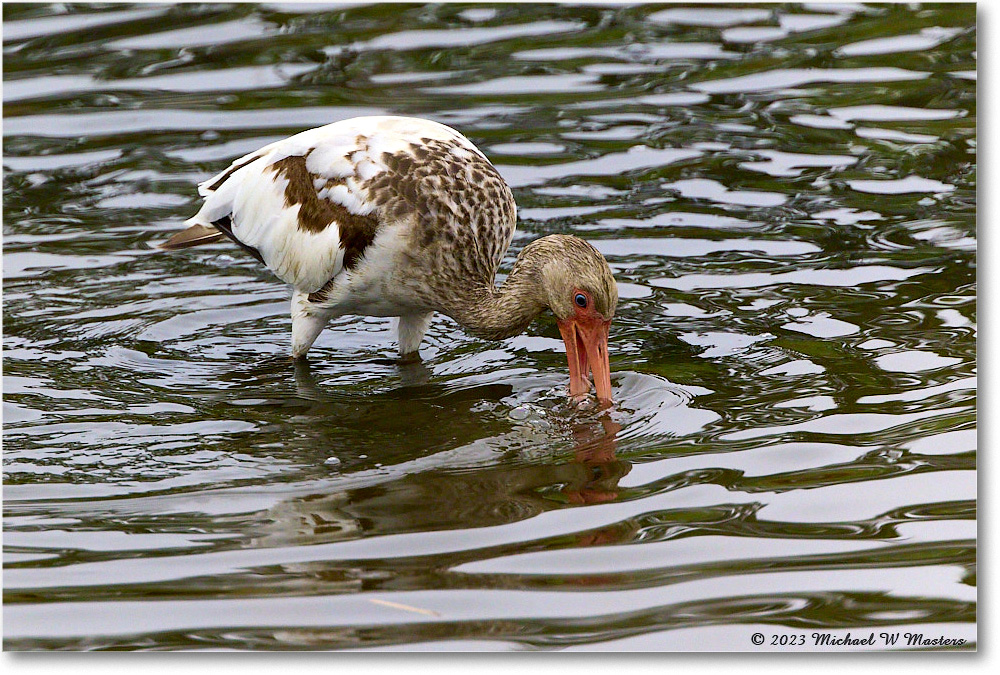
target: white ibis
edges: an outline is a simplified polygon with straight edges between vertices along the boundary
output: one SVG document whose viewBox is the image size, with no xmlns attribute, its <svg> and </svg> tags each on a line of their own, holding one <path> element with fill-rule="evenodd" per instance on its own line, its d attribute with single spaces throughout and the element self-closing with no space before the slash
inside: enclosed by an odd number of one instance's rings
<svg viewBox="0 0 1000 675">
<path fill-rule="evenodd" d="M 229 237 L 294 289 L 291 305 L 293 358 L 302 358 L 331 318 L 347 314 L 398 317 L 399 351 L 403 360 L 419 360 L 418 348 L 435 311 L 448 315 L 474 336 L 497 340 L 520 334 L 545 308 L 553 311 L 567 349 L 571 397 L 589 392 L 588 372 L 592 372 L 598 399 L 611 401 L 608 335 L 618 298 L 616 283 L 604 257 L 587 242 L 569 235 L 547 235 L 524 246 L 504 284 L 496 286 L 493 279 L 515 231 L 516 209 L 511 190 L 488 159 L 465 136 L 442 124 L 415 118 L 380 116 L 355 118 L 308 130 L 264 147 L 234 161 L 225 171 L 198 185 L 205 202 L 186 228 L 159 246 L 177 250 Z"/>
</svg>

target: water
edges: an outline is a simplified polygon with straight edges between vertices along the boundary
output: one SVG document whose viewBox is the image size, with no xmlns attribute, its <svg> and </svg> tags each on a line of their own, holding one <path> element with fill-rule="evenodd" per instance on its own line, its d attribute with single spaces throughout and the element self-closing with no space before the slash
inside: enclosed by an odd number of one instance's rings
<svg viewBox="0 0 1000 675">
<path fill-rule="evenodd" d="M 973 5 L 665 7 L 544 6 L 4 5 L 4 636 L 6 649 L 753 649 L 751 633 L 775 636 L 813 634 L 920 633 L 976 642 L 975 14 Z M 504 271 L 525 242 L 554 231 L 583 235 L 609 257 L 622 295 L 610 342 L 617 408 L 606 413 L 569 406 L 561 341 L 551 316 L 502 344 L 470 339 L 447 317 L 434 320 L 419 366 L 397 367 L 390 321 L 346 316 L 320 337 L 308 368 L 289 363 L 288 290 L 237 248 L 224 244 L 168 254 L 150 249 L 198 208 L 194 185 L 245 152 L 305 128 L 371 112 L 425 116 L 457 127 L 489 155 L 515 190 L 521 222 Z"/>
</svg>

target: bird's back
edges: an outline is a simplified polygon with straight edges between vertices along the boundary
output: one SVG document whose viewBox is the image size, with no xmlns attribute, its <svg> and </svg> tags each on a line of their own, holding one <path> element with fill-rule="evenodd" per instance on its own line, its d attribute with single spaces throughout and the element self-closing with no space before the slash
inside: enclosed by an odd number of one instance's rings
<svg viewBox="0 0 1000 675">
<path fill-rule="evenodd" d="M 516 219 L 514 200 L 509 188 L 486 157 L 461 134 L 443 125 L 420 119 L 400 117 L 360 117 L 313 129 L 272 144 L 234 161 L 228 169 L 198 186 L 206 202 L 191 221 L 190 239 L 214 226 L 256 254 L 280 278 L 321 301 L 356 292 L 381 293 L 391 288 L 402 295 L 394 301 L 432 305 L 448 293 L 458 293 L 474 284 L 490 283 L 512 238 Z M 183 236 L 177 235 L 174 248 L 184 245 Z M 363 313 L 363 305 L 352 310 Z"/>
</svg>

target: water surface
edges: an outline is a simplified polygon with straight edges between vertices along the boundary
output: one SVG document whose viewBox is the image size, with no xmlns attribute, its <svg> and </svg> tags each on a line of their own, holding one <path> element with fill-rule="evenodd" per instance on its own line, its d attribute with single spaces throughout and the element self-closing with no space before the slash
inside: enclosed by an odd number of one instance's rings
<svg viewBox="0 0 1000 675">
<path fill-rule="evenodd" d="M 973 5 L 594 6 L 551 5 L 3 5 L 4 640 L 6 649 L 753 649 L 751 633 L 782 634 L 900 632 L 976 640 L 976 37 Z M 457 127 L 488 154 L 516 192 L 520 224 L 503 272 L 526 242 L 554 231 L 583 235 L 608 257 L 622 296 L 610 341 L 616 409 L 578 409 L 565 401 L 566 365 L 555 322 L 542 318 L 523 335 L 497 344 L 470 338 L 445 316 L 434 320 L 418 366 L 397 367 L 391 320 L 344 316 L 319 338 L 308 367 L 289 362 L 288 290 L 237 248 L 224 244 L 168 254 L 151 249 L 199 207 L 194 185 L 255 148 L 301 130 L 359 114 L 424 116 Z"/>
</svg>

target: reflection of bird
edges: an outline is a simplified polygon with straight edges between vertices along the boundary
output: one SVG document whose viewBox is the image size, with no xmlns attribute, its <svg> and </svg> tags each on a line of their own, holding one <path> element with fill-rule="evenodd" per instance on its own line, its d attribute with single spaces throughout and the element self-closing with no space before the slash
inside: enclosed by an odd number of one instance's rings
<svg viewBox="0 0 1000 675">
<path fill-rule="evenodd" d="M 598 398 L 611 400 L 607 345 L 609 326 L 617 305 L 617 287 L 605 259 L 593 246 L 571 235 L 548 235 L 529 244 L 521 251 L 505 284 L 494 286 L 494 277 L 515 230 L 515 205 L 510 189 L 487 158 L 461 134 L 436 122 L 404 117 L 360 117 L 313 129 L 264 147 L 233 162 L 228 169 L 198 186 L 205 203 L 186 228 L 160 246 L 175 250 L 229 237 L 295 289 L 292 299 L 292 356 L 302 358 L 330 319 L 346 314 L 398 317 L 399 347 L 403 360 L 414 360 L 434 311 L 449 315 L 473 335 L 498 340 L 521 333 L 544 309 L 552 309 L 567 349 L 572 396 L 589 391 L 588 370 L 593 372 Z"/>
<path fill-rule="evenodd" d="M 343 476 L 353 486 L 289 499 L 269 509 L 257 545 L 270 546 L 315 544 L 380 535 L 496 526 L 521 521 L 566 505 L 586 505 L 613 502 L 620 497 L 619 481 L 631 471 L 631 462 L 616 458 L 616 435 L 621 426 L 604 416 L 598 420 L 572 421 L 567 431 L 572 438 L 573 460 L 547 458 L 529 464 L 505 462 L 483 466 L 448 465 L 449 452 L 426 458 L 429 462 L 416 459 L 391 469 L 396 476 L 387 480 L 382 473 L 360 472 Z M 587 529 L 575 535 L 578 546 L 606 543 L 624 535 L 622 523 L 608 528 Z M 524 432 L 515 431 L 488 439 L 494 447 L 514 440 Z M 463 457 L 478 441 L 472 441 L 453 457 Z"/>
</svg>

